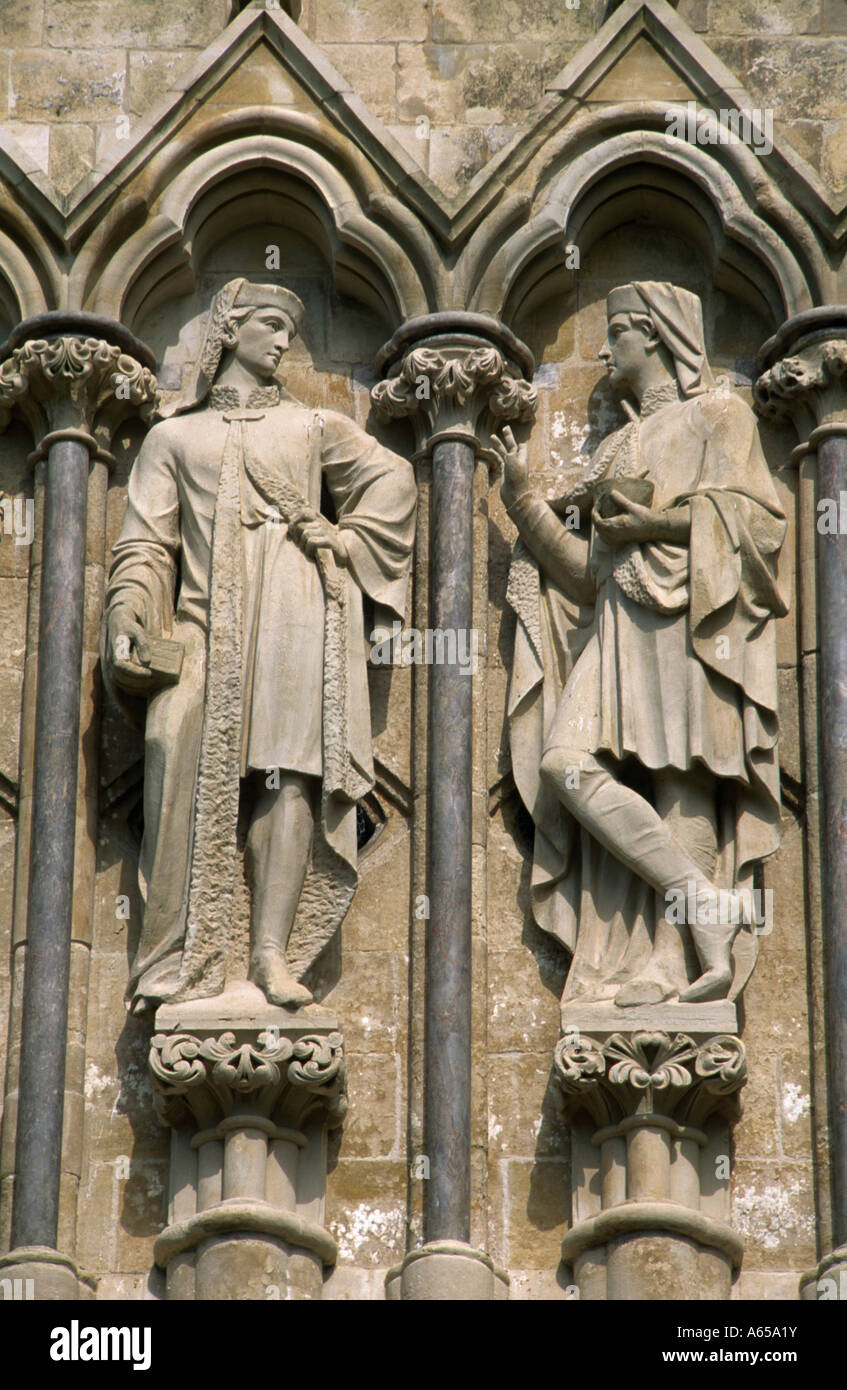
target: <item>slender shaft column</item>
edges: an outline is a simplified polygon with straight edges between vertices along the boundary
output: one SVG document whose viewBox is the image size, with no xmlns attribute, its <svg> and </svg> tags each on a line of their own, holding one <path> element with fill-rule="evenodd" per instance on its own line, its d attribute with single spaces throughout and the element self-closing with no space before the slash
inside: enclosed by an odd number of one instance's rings
<svg viewBox="0 0 847 1390">
<path fill-rule="evenodd" d="M 759 411 L 769 416 L 794 415 L 803 442 L 794 453 L 798 463 L 806 454 L 816 454 L 817 614 L 819 657 L 818 715 L 822 804 L 821 849 L 821 903 L 824 969 L 825 1045 L 828 1078 L 833 1250 L 800 1282 L 803 1298 L 847 1298 L 847 542 L 843 539 L 847 531 L 847 306 L 824 306 L 790 319 L 761 350 L 755 394 Z"/>
<path fill-rule="evenodd" d="M 27 900 L 27 945 L 22 1004 L 11 1253 L 1 1263 L 16 1270 L 31 1261 L 39 1297 L 75 1297 L 76 1278 L 68 1258 L 52 1259 L 58 1242 L 78 790 L 78 762 L 85 599 L 86 529 L 90 465 L 103 457 L 113 430 L 128 413 L 153 408 L 156 381 L 135 356 L 152 365 L 150 352 L 117 325 L 90 315 L 47 314 L 23 324 L 0 352 L 0 428 L 16 408 L 30 424 L 39 446 L 32 461 L 46 460 L 44 499 L 31 835 L 32 848 Z"/>
<path fill-rule="evenodd" d="M 430 625 L 444 643 L 428 674 L 428 920 L 426 959 L 424 1095 L 425 1148 L 430 1170 L 424 1189 L 423 1249 L 411 1252 L 403 1266 L 388 1277 L 388 1296 L 412 1300 L 493 1298 L 502 1292 L 489 1258 L 471 1246 L 471 1080 L 472 928 L 473 685 L 466 668 L 449 652 L 478 646 L 474 625 L 474 483 L 477 460 L 488 457 L 483 441 L 492 421 L 526 418 L 534 411 L 535 393 L 528 380 L 535 366 L 529 352 L 499 321 L 470 313 L 444 313 L 409 321 L 381 351 L 376 366 L 388 376 L 373 390 L 373 403 L 383 418 L 411 417 L 416 432 L 418 460 L 432 458 L 432 485 L 430 515 Z"/>
<path fill-rule="evenodd" d="M 826 1005 L 830 1096 L 834 1247 L 847 1247 L 847 547 L 841 533 L 821 533 L 818 548 L 818 574 L 820 649 L 820 711 L 823 758 L 823 828 L 822 895 L 827 956 Z M 847 503 L 847 419 L 842 434 L 821 439 L 817 449 L 818 500 L 843 499 Z"/>
<path fill-rule="evenodd" d="M 57 1245 L 74 866 L 87 493 L 89 449 L 85 443 L 60 433 L 51 440 L 48 454 L 45 505 L 45 532 L 51 539 L 44 552 L 40 622 L 40 666 L 38 678 L 35 734 L 37 751 L 32 829 L 33 843 L 21 1042 L 20 1093 L 12 1235 L 12 1247 Z"/>
<path fill-rule="evenodd" d="M 425 1191 L 424 1240 L 470 1240 L 471 953 L 472 702 L 472 683 L 457 662 L 433 665 L 430 675 L 429 732 L 429 817 L 430 913 L 426 984 L 426 1064 L 425 1127 L 432 1176 Z M 451 440 L 438 443 L 433 450 L 433 522 L 431 544 L 431 623 L 435 630 L 469 633 L 473 626 L 473 508 L 474 448 L 466 442 Z"/>
</svg>

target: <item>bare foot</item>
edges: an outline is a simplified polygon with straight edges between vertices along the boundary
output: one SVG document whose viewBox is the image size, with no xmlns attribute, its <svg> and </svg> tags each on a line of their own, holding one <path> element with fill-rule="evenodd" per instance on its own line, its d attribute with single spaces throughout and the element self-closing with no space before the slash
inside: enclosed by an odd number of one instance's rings
<svg viewBox="0 0 847 1390">
<path fill-rule="evenodd" d="M 615 1004 L 620 1007 L 658 1004 L 675 996 L 676 990 L 659 982 L 658 980 L 646 978 L 635 978 L 625 983 L 615 997 Z"/>
<path fill-rule="evenodd" d="M 268 952 L 259 956 L 251 966 L 250 979 L 264 992 L 268 1002 L 284 1007 L 296 1008 L 313 1002 L 313 996 L 307 988 L 295 980 L 281 955 L 274 952 Z"/>
</svg>

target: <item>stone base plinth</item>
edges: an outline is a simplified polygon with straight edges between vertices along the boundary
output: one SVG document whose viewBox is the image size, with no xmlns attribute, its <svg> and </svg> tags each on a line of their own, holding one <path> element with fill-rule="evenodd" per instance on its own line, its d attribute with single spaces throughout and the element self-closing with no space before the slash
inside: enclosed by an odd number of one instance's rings
<svg viewBox="0 0 847 1390">
<path fill-rule="evenodd" d="M 508 1276 L 495 1268 L 489 1257 L 464 1242 L 445 1240 L 430 1243 L 408 1255 L 401 1265 L 391 1270 L 386 1277 L 386 1299 L 390 1301 L 488 1301 L 508 1299 Z"/>
<path fill-rule="evenodd" d="M 70 1258 L 49 1247 L 36 1246 L 32 1247 L 19 1247 L 0 1257 L 0 1301 L 74 1301 L 93 1297 L 89 1283 L 80 1279 L 76 1265 Z"/>
<path fill-rule="evenodd" d="M 799 1292 L 800 1299 L 804 1301 L 836 1301 L 847 1302 L 847 1246 L 841 1246 L 825 1257 L 816 1268 L 803 1275 L 800 1281 Z"/>
<path fill-rule="evenodd" d="M 673 1000 L 663 1004 L 642 1005 L 622 1008 L 610 1000 L 590 1003 L 568 1002 L 562 1007 L 562 1033 L 566 1034 L 573 1029 L 591 1036 L 619 1032 L 631 1033 L 635 1030 L 664 1031 L 670 1033 L 680 1032 L 697 1037 L 720 1034 L 736 1034 L 738 1025 L 736 1004 L 729 999 L 702 1003 L 680 1003 Z"/>
</svg>

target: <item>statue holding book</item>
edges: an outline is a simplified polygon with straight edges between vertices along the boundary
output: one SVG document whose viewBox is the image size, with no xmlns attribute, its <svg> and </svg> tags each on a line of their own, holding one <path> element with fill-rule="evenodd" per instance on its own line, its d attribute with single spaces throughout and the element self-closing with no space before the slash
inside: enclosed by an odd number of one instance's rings
<svg viewBox="0 0 847 1390">
<path fill-rule="evenodd" d="M 787 612 L 776 583 L 776 564 L 787 526 L 761 449 L 754 414 L 736 395 L 716 389 L 706 356 L 700 300 L 670 283 L 638 282 L 616 289 L 607 297 L 608 338 L 599 355 L 613 387 L 630 392 L 627 423 L 604 440 L 577 486 L 553 503 L 532 494 L 526 455 L 507 429 L 497 447 L 504 465 L 502 495 L 519 534 L 510 576 L 509 599 L 518 619 L 508 707 L 513 768 L 518 790 L 536 825 L 530 899 L 535 919 L 573 952 L 563 1001 L 613 1001 L 622 1008 L 675 1000 L 694 1002 L 733 998 L 742 988 L 756 959 L 750 888 L 754 866 L 778 847 L 780 826 L 775 618 Z"/>
<path fill-rule="evenodd" d="M 138 873 L 145 913 L 129 985 L 130 1005 L 138 1013 L 160 1002 L 216 995 L 225 987 L 238 852 L 239 810 L 247 814 L 246 865 L 252 900 L 250 977 L 272 1003 L 295 1008 L 313 999 L 302 979 L 347 913 L 356 885 L 356 804 L 374 785 L 363 605 L 365 595 L 391 618 L 403 619 L 414 529 L 416 489 L 411 467 L 338 411 L 310 409 L 293 398 L 275 378 L 281 359 L 304 316 L 303 304 L 288 289 L 237 279 L 224 286 L 212 302 L 194 397 L 152 428 L 131 471 L 126 519 L 114 551 L 106 598 L 103 650 L 105 678 L 129 714 L 146 696 L 144 826 Z M 321 513 L 322 479 L 326 484 L 336 519 Z"/>
</svg>

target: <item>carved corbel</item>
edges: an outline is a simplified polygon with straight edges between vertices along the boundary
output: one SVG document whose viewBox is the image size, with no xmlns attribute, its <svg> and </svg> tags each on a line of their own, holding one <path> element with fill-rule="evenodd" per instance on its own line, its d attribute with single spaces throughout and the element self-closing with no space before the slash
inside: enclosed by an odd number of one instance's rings
<svg viewBox="0 0 847 1390">
<path fill-rule="evenodd" d="M 343 1038 L 334 1027 L 285 1024 L 254 1031 L 239 1030 L 205 1036 L 187 1032 L 157 1033 L 152 1040 L 149 1060 L 158 1114 L 172 1130 L 169 1223 L 155 1243 L 155 1262 L 166 1270 L 169 1299 L 319 1298 L 323 1266 L 335 1263 L 336 1243 L 323 1224 L 327 1130 L 342 1123 L 347 1108 Z"/>
<path fill-rule="evenodd" d="M 600 1300 L 728 1297 L 732 1273 L 740 1264 L 743 1244 L 728 1222 L 729 1130 L 740 1113 L 738 1094 L 746 1079 L 745 1051 L 739 1037 L 725 1034 L 698 1038 L 685 1034 L 643 1030 L 598 1038 L 567 1032 L 554 1051 L 554 1072 L 571 1125 L 574 1223 L 562 1242 L 562 1262 L 573 1270 L 581 1297 Z"/>
</svg>

